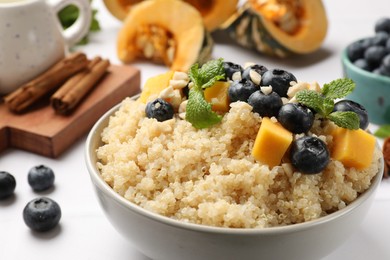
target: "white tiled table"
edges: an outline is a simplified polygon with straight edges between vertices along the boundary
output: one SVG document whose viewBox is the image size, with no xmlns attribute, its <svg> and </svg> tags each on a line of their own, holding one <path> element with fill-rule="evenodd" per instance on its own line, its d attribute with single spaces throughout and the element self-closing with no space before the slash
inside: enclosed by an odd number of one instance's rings
<svg viewBox="0 0 390 260">
<path fill-rule="evenodd" d="M 18 179 L 15 199 L 0 202 L 0 260 L 90 259 L 97 260 L 114 259 L 118 260 L 127 259 L 139 260 L 148 258 L 142 255 L 114 230 L 100 209 L 92 188 L 83 159 L 85 136 L 58 159 L 50 159 L 26 152 L 12 149 L 0 154 L 0 170 L 10 171 Z M 357 1 L 353 0 L 336 1 L 332 0 L 324 0 L 329 20 L 329 31 L 323 46 L 315 55 L 283 60 L 266 57 L 234 45 L 230 40 L 222 42 L 220 33 L 217 38 L 217 43 L 213 53 L 214 57 L 221 57 L 242 64 L 249 60 L 263 64 L 270 68 L 279 67 L 293 72 L 299 80 L 318 81 L 321 85 L 342 76 L 340 58 L 341 49 L 354 39 L 372 35 L 374 22 L 381 16 L 390 16 L 390 0 Z M 337 250 L 324 259 L 328 260 L 351 260 L 370 259 L 381 260 L 390 259 L 390 179 L 382 182 L 372 208 L 364 222 L 352 237 Z M 26 203 L 38 195 L 33 193 L 27 183 L 27 171 L 34 165 L 45 164 L 53 168 L 56 174 L 56 183 L 54 191 L 44 194 L 58 201 L 62 209 L 63 214 L 59 227 L 50 232 L 37 235 L 29 230 L 23 222 L 22 211 Z M 93 35 L 89 45 L 79 48 L 90 56 L 100 55 L 111 60 L 114 65 L 120 63 L 116 56 L 116 36 L 121 24 L 107 12 L 100 0 L 95 0 L 93 5 L 99 9 L 98 16 L 102 26 L 102 31 Z M 135 63 L 142 71 L 142 83 L 151 76 L 165 71 L 165 67 L 144 63 Z"/>
</svg>

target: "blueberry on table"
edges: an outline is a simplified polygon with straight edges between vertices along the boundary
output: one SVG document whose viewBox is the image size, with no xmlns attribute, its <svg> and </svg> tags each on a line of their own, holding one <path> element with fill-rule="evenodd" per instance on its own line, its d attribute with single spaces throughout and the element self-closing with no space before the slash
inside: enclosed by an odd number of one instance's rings
<svg viewBox="0 0 390 260">
<path fill-rule="evenodd" d="M 364 57 L 369 65 L 373 67 L 378 67 L 380 64 L 383 58 L 387 53 L 385 47 L 381 46 L 372 46 L 368 48 L 367 48 L 364 54 Z"/>
<path fill-rule="evenodd" d="M 43 191 L 48 189 L 52 187 L 54 183 L 55 177 L 54 173 L 52 169 L 44 165 L 39 165 L 31 168 L 28 173 L 28 182 L 34 191 Z"/>
<path fill-rule="evenodd" d="M 366 38 L 354 42 L 350 44 L 347 48 L 347 55 L 350 61 L 353 62 L 359 59 L 364 58 L 364 54 L 366 49 L 372 45 L 371 43 L 372 39 L 373 38 Z"/>
<path fill-rule="evenodd" d="M 233 80 L 232 78 L 235 73 L 239 72 L 241 74 L 243 70 L 242 66 L 241 65 L 230 62 L 223 62 L 223 65 L 225 73 L 225 77 L 228 79 Z"/>
<path fill-rule="evenodd" d="M 253 108 L 253 112 L 257 113 L 262 117 L 268 117 L 277 116 L 281 107 L 282 107 L 283 103 L 280 96 L 276 93 L 272 92 L 268 94 L 264 94 L 259 90 L 258 90 L 251 95 L 248 100 L 248 104 L 250 104 Z"/>
<path fill-rule="evenodd" d="M 4 171 L 0 171 L 0 200 L 3 199 L 5 199 L 11 196 L 14 192 L 16 185 L 16 181 L 14 177 L 14 176 L 9 173 Z"/>
<path fill-rule="evenodd" d="M 309 131 L 313 124 L 314 120 L 314 115 L 312 111 L 308 108 L 300 104 L 296 103 L 287 103 L 282 106 L 279 111 L 278 116 L 278 120 L 284 128 L 295 134 L 305 133 L 305 132 Z"/>
<path fill-rule="evenodd" d="M 162 122 L 173 118 L 174 114 L 174 110 L 172 105 L 163 99 L 159 98 L 149 103 L 146 105 L 145 112 L 147 117 L 150 118 L 155 118 L 157 121 Z"/>
<path fill-rule="evenodd" d="M 23 211 L 23 218 L 26 225 L 31 229 L 35 231 L 42 232 L 48 231 L 52 229 L 59 223 L 61 216 L 61 209 L 57 202 L 49 198 L 41 197 L 42 198 L 37 198 L 30 201 L 25 207 Z"/>
<path fill-rule="evenodd" d="M 334 106 L 334 111 L 350 111 L 354 112 L 359 116 L 360 128 L 364 130 L 368 127 L 369 122 L 368 117 L 368 113 L 366 109 L 360 104 L 351 100 L 343 100 L 336 102 Z"/>
<path fill-rule="evenodd" d="M 386 33 L 390 34 L 390 18 L 383 17 L 378 20 L 377 21 L 375 24 L 375 32 L 381 32 L 379 31 L 388 32 Z"/>
<path fill-rule="evenodd" d="M 290 82 L 293 81 L 297 82 L 297 80 L 295 76 L 289 72 L 284 70 L 278 69 L 272 69 L 274 70 L 269 70 L 264 73 L 260 84 L 262 86 L 272 86 L 274 92 L 275 92 L 281 97 L 287 97 L 287 93 L 289 88 L 290 88 Z"/>
<path fill-rule="evenodd" d="M 242 81 L 234 81 L 230 86 L 228 90 L 228 93 L 230 102 L 234 102 L 239 101 L 247 102 L 250 95 L 254 94 L 253 93 L 259 89 L 252 81 L 244 79 L 240 80 Z"/>
<path fill-rule="evenodd" d="M 305 136 L 295 140 L 292 144 L 291 150 L 290 152 L 291 162 L 296 169 L 302 173 L 307 174 L 314 174 L 319 173 L 325 169 L 329 162 L 330 158 L 330 154 L 328 149 L 325 143 L 320 139 L 316 137 L 309 136 Z"/>
<path fill-rule="evenodd" d="M 268 71 L 268 70 L 265 66 L 258 64 L 254 64 L 256 65 L 252 65 L 246 68 L 245 69 L 242 74 L 242 78 L 249 80 L 253 82 L 258 85 L 260 84 L 261 78 L 266 71 Z M 258 77 L 259 81 L 260 82 L 256 82 Z"/>
</svg>

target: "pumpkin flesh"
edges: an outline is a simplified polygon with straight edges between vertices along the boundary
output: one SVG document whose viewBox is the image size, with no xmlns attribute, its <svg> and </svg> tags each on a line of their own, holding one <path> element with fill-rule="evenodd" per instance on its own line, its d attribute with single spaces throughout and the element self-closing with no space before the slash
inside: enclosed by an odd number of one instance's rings
<svg viewBox="0 0 390 260">
<path fill-rule="evenodd" d="M 207 36 L 202 18 L 197 10 L 190 5 L 182 1 L 172 0 L 149 0 L 141 3 L 133 7 L 124 22 L 124 24 L 118 35 L 117 50 L 119 59 L 126 63 L 130 62 L 140 57 L 146 58 L 160 63 L 164 63 L 173 70 L 184 71 L 188 70 L 191 65 L 196 62 L 204 63 L 203 59 L 208 59 L 211 53 L 211 48 L 212 42 L 208 42 L 207 46 L 203 45 Z"/>
<path fill-rule="evenodd" d="M 231 16 L 235 13 L 238 4 L 238 0 L 183 0 L 198 10 L 203 18 L 204 23 L 208 31 L 213 31 L 219 28 L 219 26 Z M 124 20 L 128 13 L 131 8 L 135 5 L 144 1 L 142 0 L 103 0 L 107 8 L 114 16 L 120 20 Z"/>
</svg>

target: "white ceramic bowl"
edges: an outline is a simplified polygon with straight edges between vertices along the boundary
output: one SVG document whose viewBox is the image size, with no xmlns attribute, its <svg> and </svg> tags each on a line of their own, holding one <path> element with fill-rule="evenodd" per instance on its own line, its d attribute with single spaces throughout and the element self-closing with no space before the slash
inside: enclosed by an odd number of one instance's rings
<svg viewBox="0 0 390 260">
<path fill-rule="evenodd" d="M 100 134 L 107 125 L 110 116 L 118 109 L 119 105 L 106 113 L 94 126 L 89 134 L 86 144 L 86 164 L 99 201 L 104 212 L 109 220 L 119 233 L 129 240 L 132 245 L 145 255 L 153 259 L 181 260 L 200 259 L 204 260 L 209 259 L 215 260 L 242 259 L 248 260 L 255 259 L 287 259 L 291 260 L 318 259 L 330 253 L 343 243 L 360 225 L 374 199 L 375 192 L 381 181 L 383 168 L 381 168 L 369 189 L 358 197 L 355 201 L 343 209 L 329 215 L 310 222 L 281 227 L 275 227 L 263 229 L 242 229 L 220 228 L 180 222 L 148 211 L 134 204 L 117 194 L 101 177 L 96 165 L 97 160 L 95 151 L 101 144 Z M 383 159 L 380 164 L 383 166 Z"/>
</svg>

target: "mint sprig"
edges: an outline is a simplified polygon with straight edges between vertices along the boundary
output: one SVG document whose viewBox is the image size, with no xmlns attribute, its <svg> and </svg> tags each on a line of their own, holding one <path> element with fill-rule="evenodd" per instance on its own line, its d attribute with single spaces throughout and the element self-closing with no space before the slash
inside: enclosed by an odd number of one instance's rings
<svg viewBox="0 0 390 260">
<path fill-rule="evenodd" d="M 390 137 L 390 125 L 381 125 L 374 133 L 374 135 L 380 138 L 385 138 Z"/>
<path fill-rule="evenodd" d="M 355 112 L 347 111 L 343 112 L 341 111 L 337 111 L 333 112 L 334 108 L 334 99 L 343 98 L 349 94 L 355 89 L 355 83 L 351 79 L 345 78 L 335 80 L 323 86 L 321 93 L 319 93 L 313 90 L 304 90 L 300 91 L 296 94 L 296 98 L 298 101 L 300 103 L 315 110 L 319 114 L 323 117 L 332 121 L 337 125 L 343 128 L 352 129 L 359 129 L 359 116 Z"/>
<path fill-rule="evenodd" d="M 189 71 L 189 77 L 193 84 L 192 88 L 190 89 L 188 101 L 186 109 L 186 120 L 190 122 L 195 128 L 200 129 L 207 128 L 213 125 L 218 123 L 222 120 L 222 116 L 219 115 L 213 111 L 212 112 L 211 104 L 206 101 L 205 99 L 203 90 L 207 88 L 212 86 L 215 82 L 219 80 L 224 79 L 225 75 L 223 65 L 223 59 L 218 59 L 216 60 L 212 60 L 208 62 L 199 68 L 199 64 L 192 65 Z"/>
</svg>

